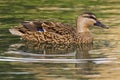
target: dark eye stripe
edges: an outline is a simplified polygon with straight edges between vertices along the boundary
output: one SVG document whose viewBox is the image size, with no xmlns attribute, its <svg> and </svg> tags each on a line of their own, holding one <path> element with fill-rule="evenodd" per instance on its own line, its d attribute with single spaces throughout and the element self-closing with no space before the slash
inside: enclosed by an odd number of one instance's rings
<svg viewBox="0 0 120 80">
<path fill-rule="evenodd" d="M 96 18 L 92 16 L 89 17 L 93 19 L 96 20 Z"/>
<path fill-rule="evenodd" d="M 85 16 L 83 17 L 90 18 L 96 20 L 97 20 L 95 17 L 91 16 Z"/>
</svg>

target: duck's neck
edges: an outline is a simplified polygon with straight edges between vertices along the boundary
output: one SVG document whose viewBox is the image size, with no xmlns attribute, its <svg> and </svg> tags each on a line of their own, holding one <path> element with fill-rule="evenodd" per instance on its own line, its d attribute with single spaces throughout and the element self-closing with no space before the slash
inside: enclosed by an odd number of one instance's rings
<svg viewBox="0 0 120 80">
<path fill-rule="evenodd" d="M 88 25 L 84 22 L 86 22 L 85 18 L 83 21 L 81 18 L 78 18 L 77 21 L 77 33 L 90 32 L 89 28 L 88 30 Z"/>
</svg>

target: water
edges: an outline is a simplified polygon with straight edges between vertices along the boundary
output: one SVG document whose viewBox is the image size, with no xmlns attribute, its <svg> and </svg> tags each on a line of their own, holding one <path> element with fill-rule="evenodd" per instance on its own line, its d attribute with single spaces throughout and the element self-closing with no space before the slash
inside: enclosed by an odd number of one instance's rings
<svg viewBox="0 0 120 80">
<path fill-rule="evenodd" d="M 71 1 L 67 0 L 63 1 L 62 0 L 54 1 L 40 0 L 42 1 L 34 0 L 33 2 L 20 0 L 20 1 L 11 0 L 11 2 L 8 1 L 10 0 L 1 0 L 0 3 L 1 4 L 0 9 L 1 14 L 0 15 L 0 80 L 119 80 L 120 78 L 120 38 L 119 34 L 120 26 L 119 28 L 120 22 L 119 24 L 120 14 L 119 10 L 120 8 L 120 1 L 116 0 L 111 0 L 107 1 L 101 0 L 94 0 L 88 1 L 90 0 L 85 0 L 77 1 L 79 0 Z M 74 26 L 75 24 L 75 19 L 80 13 L 80 12 L 88 10 L 95 12 L 100 20 L 111 27 L 110 28 L 109 30 L 102 29 L 100 28 L 94 27 L 90 30 L 93 32 L 95 39 L 93 44 L 81 45 L 66 45 L 46 44 L 42 44 L 20 41 L 19 37 L 13 36 L 8 32 L 8 29 L 12 26 L 19 25 L 19 22 L 24 21 L 22 20 L 43 19 L 57 21 L 69 23 Z"/>
</svg>

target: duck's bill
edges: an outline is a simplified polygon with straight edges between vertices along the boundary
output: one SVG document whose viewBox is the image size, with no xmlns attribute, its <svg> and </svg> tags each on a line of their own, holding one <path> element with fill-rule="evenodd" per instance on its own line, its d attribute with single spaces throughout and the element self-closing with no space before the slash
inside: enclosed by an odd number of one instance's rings
<svg viewBox="0 0 120 80">
<path fill-rule="evenodd" d="M 97 22 L 93 25 L 98 26 L 104 28 L 109 29 L 109 27 L 105 25 L 101 22 L 99 21 L 95 21 Z"/>
</svg>

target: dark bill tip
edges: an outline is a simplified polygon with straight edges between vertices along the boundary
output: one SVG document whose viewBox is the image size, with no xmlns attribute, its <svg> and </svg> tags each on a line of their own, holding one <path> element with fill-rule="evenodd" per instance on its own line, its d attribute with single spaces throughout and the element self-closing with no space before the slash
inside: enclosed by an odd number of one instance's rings
<svg viewBox="0 0 120 80">
<path fill-rule="evenodd" d="M 95 21 L 97 22 L 93 25 L 98 26 L 106 29 L 110 29 L 108 28 L 110 27 L 105 25 L 99 21 Z"/>
</svg>

